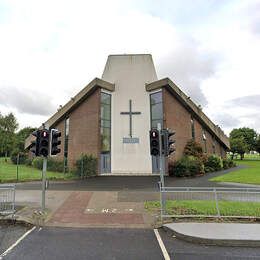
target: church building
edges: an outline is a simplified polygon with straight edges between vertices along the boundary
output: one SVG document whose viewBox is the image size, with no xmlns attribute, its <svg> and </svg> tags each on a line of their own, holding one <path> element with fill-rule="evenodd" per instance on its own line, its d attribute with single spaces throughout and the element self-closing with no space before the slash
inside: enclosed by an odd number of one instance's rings
<svg viewBox="0 0 260 260">
<path fill-rule="evenodd" d="M 76 160 L 80 158 L 81 154 L 91 154 L 98 158 L 99 165 L 98 170 L 98 175 L 146 175 L 159 174 L 158 162 L 156 158 L 150 155 L 149 130 L 161 122 L 162 128 L 169 128 L 177 133 L 174 135 L 176 151 L 169 159 L 176 160 L 182 156 L 187 141 L 193 139 L 201 144 L 206 154 L 216 154 L 224 158 L 229 146 L 229 140 L 222 130 L 211 121 L 203 112 L 200 106 L 198 106 L 168 78 L 158 80 L 151 54 L 136 54 L 132 55 L 109 55 L 101 78 L 95 78 L 57 112 L 46 121 L 45 125 L 50 128 L 56 128 L 61 131 L 61 153 L 57 155 L 57 159 L 64 159 L 66 167 L 70 168 L 74 167 Z"/>
</svg>

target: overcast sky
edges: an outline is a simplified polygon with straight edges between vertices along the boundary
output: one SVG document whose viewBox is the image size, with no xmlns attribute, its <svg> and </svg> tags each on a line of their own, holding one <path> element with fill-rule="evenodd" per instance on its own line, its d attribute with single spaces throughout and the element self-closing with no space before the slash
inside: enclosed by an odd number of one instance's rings
<svg viewBox="0 0 260 260">
<path fill-rule="evenodd" d="M 95 77 L 101 77 L 108 54 L 137 53 L 152 53 L 159 78 L 169 77 L 198 104 L 202 106 L 205 113 L 228 134 L 232 128 L 247 126 L 260 131 L 260 1 L 252 0 L 164 0 L 155 0 L 81 1 L 56 1 L 19 0 L 8 1 L 0 0 L 0 113 L 5 114 L 12 111 L 18 119 L 20 128 L 27 126 L 38 126 L 56 112 L 59 105 L 63 105 Z"/>
</svg>

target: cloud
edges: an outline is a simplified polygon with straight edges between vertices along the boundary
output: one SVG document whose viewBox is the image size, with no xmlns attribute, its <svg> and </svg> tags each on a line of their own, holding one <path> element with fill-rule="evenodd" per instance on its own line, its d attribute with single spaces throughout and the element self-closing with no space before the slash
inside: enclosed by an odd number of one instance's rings
<svg viewBox="0 0 260 260">
<path fill-rule="evenodd" d="M 239 126 L 241 122 L 238 118 L 231 115 L 227 113 L 221 113 L 213 115 L 213 116 L 215 123 L 220 125 L 220 127 L 229 128 L 233 128 Z"/>
<path fill-rule="evenodd" d="M 208 53 L 204 50 L 201 50 L 199 44 L 193 40 L 187 39 L 181 39 L 178 44 L 177 48 L 173 50 L 165 57 L 161 61 L 159 65 L 159 69 L 162 74 L 169 77 L 185 92 L 197 103 L 203 106 L 207 105 L 207 100 L 201 88 L 201 83 L 206 79 L 214 75 L 216 67 L 218 60 L 213 53 Z"/>
<path fill-rule="evenodd" d="M 254 129 L 260 134 L 260 114 L 256 112 L 257 113 L 249 113 L 242 116 L 241 117 L 242 120 L 248 123 L 245 125 Z"/>
<path fill-rule="evenodd" d="M 6 87 L 0 86 L 0 104 L 3 106 L 8 107 L 15 108 L 18 112 L 23 113 L 35 115 L 49 115 L 55 111 L 55 106 L 52 104 L 51 99 L 46 93 L 40 93 L 39 91 L 22 89 L 17 87 Z"/>
<path fill-rule="evenodd" d="M 226 102 L 226 106 L 228 107 L 235 106 L 242 107 L 240 106 L 247 108 L 253 108 L 260 109 L 260 94 L 256 95 L 253 95 L 245 96 L 233 99 Z"/>
<path fill-rule="evenodd" d="M 249 26 L 252 32 L 258 35 L 260 35 L 260 2 L 256 2 L 254 3 L 249 5 L 247 9 L 246 7 L 246 11 L 248 15 L 249 22 Z"/>
</svg>

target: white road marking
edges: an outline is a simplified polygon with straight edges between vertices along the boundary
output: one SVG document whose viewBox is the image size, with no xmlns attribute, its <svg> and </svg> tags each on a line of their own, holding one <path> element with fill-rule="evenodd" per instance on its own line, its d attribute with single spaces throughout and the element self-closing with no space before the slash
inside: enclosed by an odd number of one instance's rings
<svg viewBox="0 0 260 260">
<path fill-rule="evenodd" d="M 12 249 L 16 246 L 27 236 L 37 227 L 35 225 L 34 227 L 21 236 L 16 242 L 12 245 L 4 252 L 0 255 L 0 259 L 1 259 L 9 253 L 10 253 Z"/>
<path fill-rule="evenodd" d="M 160 233 L 159 235 L 158 229 L 154 229 L 154 232 L 160 247 L 165 260 L 170 260 L 170 257 L 161 238 Z"/>
</svg>

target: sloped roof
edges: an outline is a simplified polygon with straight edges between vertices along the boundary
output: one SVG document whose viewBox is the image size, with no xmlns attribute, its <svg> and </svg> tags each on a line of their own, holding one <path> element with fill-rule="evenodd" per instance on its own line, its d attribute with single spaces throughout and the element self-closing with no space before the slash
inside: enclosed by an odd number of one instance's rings
<svg viewBox="0 0 260 260">
<path fill-rule="evenodd" d="M 202 123 L 203 126 L 212 134 L 227 148 L 230 149 L 230 147 L 229 138 L 226 136 L 221 128 L 213 123 L 202 111 L 201 107 L 197 106 L 185 93 L 181 91 L 179 87 L 177 87 L 169 78 L 165 78 L 160 80 L 152 82 L 153 83 L 146 84 L 146 89 L 147 91 L 151 91 L 164 87 L 168 89 L 181 103 L 185 106 L 198 121 Z"/>
<path fill-rule="evenodd" d="M 66 114 L 70 112 L 71 111 L 83 101 L 89 95 L 95 91 L 95 89 L 99 87 L 110 91 L 114 91 L 115 89 L 115 84 L 113 84 L 104 80 L 97 78 L 95 78 L 87 85 L 77 94 L 73 97 L 51 117 L 44 123 L 47 128 L 49 128 L 66 116 Z M 25 149 L 27 149 L 31 144 L 31 142 L 35 137 L 31 135 L 25 140 Z"/>
</svg>

